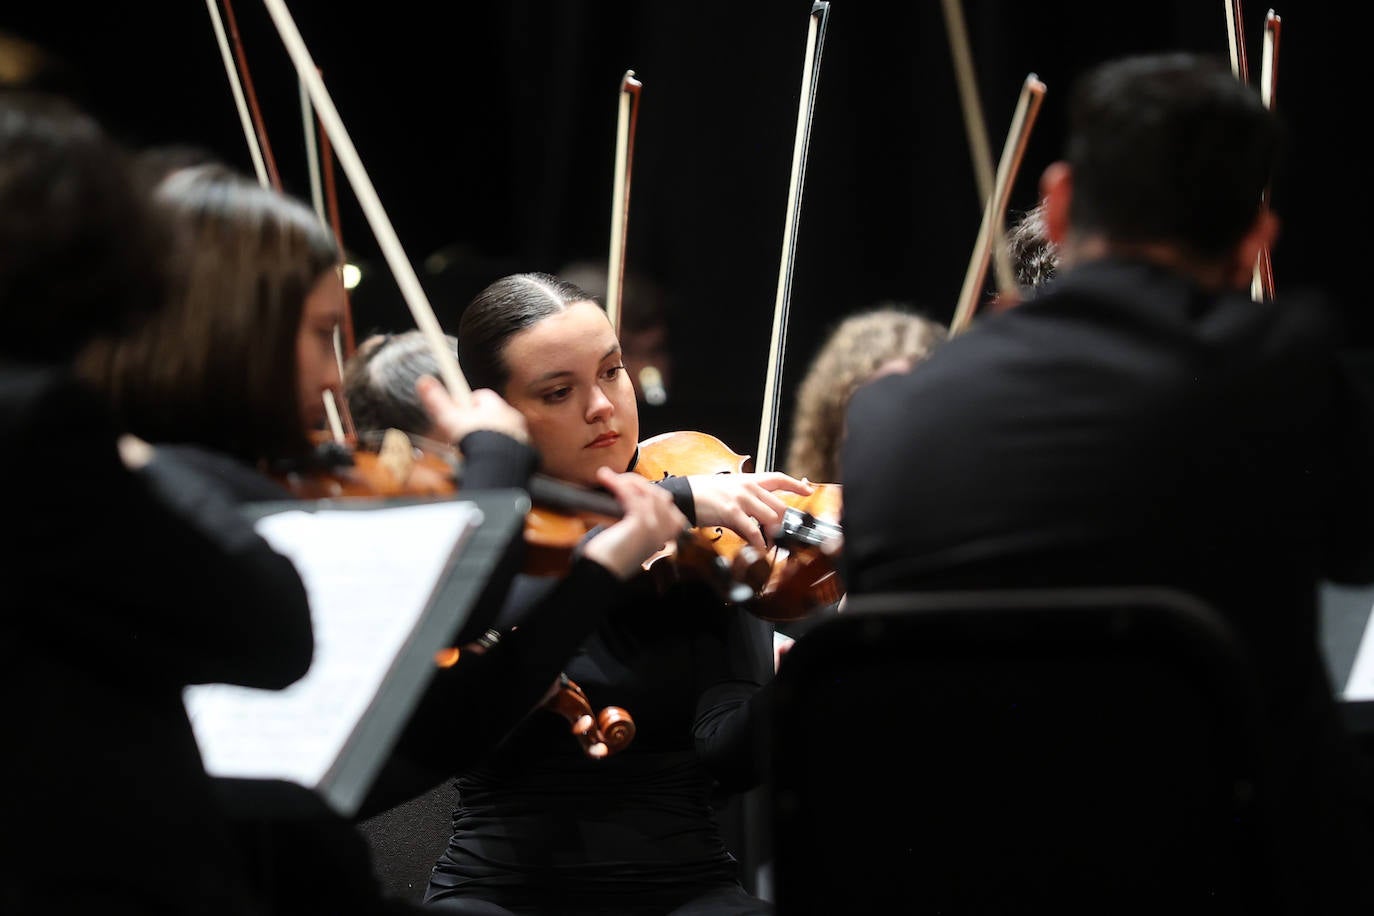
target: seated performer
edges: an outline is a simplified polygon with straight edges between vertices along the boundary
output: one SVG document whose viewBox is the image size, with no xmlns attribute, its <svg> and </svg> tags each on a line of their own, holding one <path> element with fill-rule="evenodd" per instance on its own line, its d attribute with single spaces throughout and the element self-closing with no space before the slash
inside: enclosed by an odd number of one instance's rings
<svg viewBox="0 0 1374 916">
<path fill-rule="evenodd" d="M 766 913 L 770 906 L 744 892 L 709 805 L 717 784 L 733 791 L 748 788 L 760 779 L 758 747 L 770 692 L 761 687 L 772 667 L 769 628 L 721 600 L 707 585 L 684 581 L 661 592 L 646 578 L 634 606 L 608 609 L 600 626 L 581 645 L 565 669 L 597 705 L 614 704 L 633 711 L 639 731 L 632 745 L 612 758 L 590 762 L 562 739 L 564 727 L 551 717 L 530 716 L 487 758 L 459 773 L 453 836 L 432 877 L 426 900 L 451 912 L 494 913 Z M 636 400 L 607 317 L 589 293 L 547 274 L 521 274 L 502 278 L 484 290 L 464 312 L 457 336 L 462 367 L 470 382 L 495 389 L 525 415 L 545 473 L 562 481 L 594 485 L 598 468 L 632 469 L 639 457 Z M 775 527 L 785 507 L 776 491 L 807 493 L 810 488 L 783 473 L 672 476 L 664 482 L 694 525 L 726 525 L 762 548 L 761 528 Z M 407 345 L 398 337 L 372 353 L 370 363 L 381 365 L 387 347 Z M 383 379 L 404 374 L 358 370 L 357 378 Z M 400 412 L 373 420 L 390 425 Z"/>
<path fill-rule="evenodd" d="M 4 786 L 5 838 L 0 854 L 0 910 L 9 913 L 248 914 L 261 912 L 246 890 L 246 867 L 213 795 L 181 700 L 184 686 L 211 681 L 280 689 L 303 675 L 311 662 L 312 640 L 305 592 L 290 562 L 273 550 L 211 490 L 169 492 L 130 472 L 117 449 L 118 428 L 106 404 L 77 380 L 70 361 L 87 341 L 153 320 L 167 299 L 166 256 L 173 232 L 152 205 L 131 157 L 88 118 L 57 98 L 0 93 L 0 300 L 10 324 L 0 348 L 0 433 L 12 491 L 7 501 L 3 556 L 7 600 L 0 639 L 3 716 L 10 737 Z M 94 817 L 115 840 L 94 851 L 82 841 Z"/>
<path fill-rule="evenodd" d="M 132 332 L 97 342 L 82 355 L 82 371 L 112 400 L 122 424 L 153 446 L 150 475 L 222 489 L 246 500 L 290 498 L 285 467 L 308 477 L 315 448 L 310 436 L 325 420 L 324 393 L 341 385 L 332 340 L 344 306 L 337 245 L 308 207 L 213 164 L 173 170 L 158 185 L 154 199 L 180 237 L 177 293 L 164 311 Z M 500 654 L 462 653 L 457 664 L 434 675 L 431 689 L 401 740 L 404 768 L 389 768 L 376 791 L 386 794 L 418 793 L 433 783 L 389 787 L 388 778 L 434 765 L 441 774 L 484 752 L 537 704 L 560 667 L 558 627 L 588 629 L 626 591 L 622 581 L 686 522 L 669 497 L 635 475 L 605 472 L 595 479 L 621 501 L 626 516 L 588 541 L 554 593 L 585 612 L 548 618 L 548 633 L 532 626 Z M 372 880 L 365 846 L 350 824 L 323 819 L 305 826 L 282 820 L 249 823 L 243 832 L 252 856 L 271 864 L 256 871 L 254 892 L 270 900 L 276 912 L 373 912 L 386 906 Z M 523 417 L 492 392 L 477 390 L 469 408 L 445 400 L 435 425 L 445 442 L 457 442 L 466 457 L 464 486 L 523 486 L 535 462 Z M 443 698 L 444 725 L 419 727 L 435 696 Z M 327 881 L 306 880 L 328 866 L 334 873 Z"/>
<path fill-rule="evenodd" d="M 1374 506 L 1370 415 L 1339 371 L 1329 314 L 1315 297 L 1256 303 L 1246 294 L 1256 259 L 1275 239 L 1277 222 L 1264 200 L 1281 142 L 1280 124 L 1255 93 L 1216 62 L 1182 53 L 1111 60 L 1079 81 L 1072 97 L 1066 156 L 1043 173 L 1044 221 L 1059 258 L 1058 275 L 1025 304 L 981 319 L 972 330 L 941 346 L 916 372 L 877 379 L 850 402 L 841 464 L 845 488 L 846 576 L 851 594 L 886 590 L 1074 585 L 1160 585 L 1195 594 L 1220 612 L 1248 650 L 1262 686 L 1273 736 L 1272 778 L 1267 786 L 1282 852 L 1268 873 L 1280 878 L 1287 913 L 1347 912 L 1355 899 L 1368 906 L 1369 830 L 1351 800 L 1349 756 L 1316 640 L 1316 586 L 1321 577 L 1349 583 L 1374 581 Z"/>
</svg>

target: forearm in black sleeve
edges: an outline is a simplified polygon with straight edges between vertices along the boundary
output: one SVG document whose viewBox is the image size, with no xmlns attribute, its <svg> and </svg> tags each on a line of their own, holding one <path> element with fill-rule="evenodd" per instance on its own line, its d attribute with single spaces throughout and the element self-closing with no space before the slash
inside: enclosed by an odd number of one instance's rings
<svg viewBox="0 0 1374 916">
<path fill-rule="evenodd" d="M 771 626 L 739 609 L 726 609 L 734 618 L 727 620 L 724 641 L 719 653 L 719 669 L 703 688 L 698 701 L 694 729 L 696 750 L 703 763 L 725 790 L 740 791 L 756 786 L 764 777 L 772 704 L 773 638 Z"/>
<path fill-rule="evenodd" d="M 477 430 L 464 437 L 458 446 L 463 456 L 462 485 L 463 489 L 481 489 L 526 488 L 539 462 L 538 451 L 504 434 L 487 430 Z"/>
<path fill-rule="evenodd" d="M 484 653 L 464 652 L 453 667 L 438 671 L 398 742 L 397 752 L 412 762 L 444 775 L 465 769 L 496 745 L 539 702 L 578 647 L 595 630 L 612 606 L 628 597 L 626 586 L 600 565 L 585 558 L 576 562 L 554 588 L 532 608 L 525 620 Z"/>
<path fill-rule="evenodd" d="M 314 655 L 310 611 L 304 586 L 292 562 L 271 548 L 233 502 L 202 481 L 174 476 L 166 479 L 147 475 L 130 481 L 130 510 L 138 517 L 139 535 L 127 549 L 138 561 L 119 566 L 120 591 L 144 597 L 131 603 L 131 617 L 118 624 L 134 629 L 134 636 L 148 641 L 140 651 L 154 652 L 188 684 L 221 682 L 277 690 L 304 676 Z M 147 587 L 148 581 L 158 582 L 155 590 Z"/>
</svg>

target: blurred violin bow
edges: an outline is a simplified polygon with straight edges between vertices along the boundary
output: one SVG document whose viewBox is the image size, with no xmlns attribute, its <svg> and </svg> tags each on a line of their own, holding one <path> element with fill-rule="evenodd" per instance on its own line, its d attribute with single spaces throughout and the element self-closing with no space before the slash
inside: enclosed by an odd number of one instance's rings
<svg viewBox="0 0 1374 916">
<path fill-rule="evenodd" d="M 1033 72 L 1025 78 L 1000 160 L 992 193 L 987 200 L 980 229 L 949 331 L 951 336 L 962 333 L 971 322 L 983 286 L 990 257 L 1010 263 L 1002 227 L 1014 179 L 1024 155 L 1030 132 L 1046 91 L 1046 87 Z M 1020 294 L 1008 265 L 1003 276 L 999 270 L 999 295 L 1004 305 L 1019 300 Z"/>
<path fill-rule="evenodd" d="M 1223 0 L 1227 28 L 1228 48 L 1232 73 L 1240 81 L 1248 85 L 1250 81 L 1246 49 L 1242 0 Z M 1266 17 L 1261 65 L 1261 79 L 1259 88 L 1262 102 L 1272 110 L 1277 82 L 1277 59 L 1280 19 L 1271 8 Z M 1257 302 L 1272 300 L 1275 293 L 1270 249 L 1266 245 L 1258 256 L 1251 280 L 1251 299 Z M 1267 207 L 1271 190 L 1266 186 L 1261 200 Z"/>
</svg>

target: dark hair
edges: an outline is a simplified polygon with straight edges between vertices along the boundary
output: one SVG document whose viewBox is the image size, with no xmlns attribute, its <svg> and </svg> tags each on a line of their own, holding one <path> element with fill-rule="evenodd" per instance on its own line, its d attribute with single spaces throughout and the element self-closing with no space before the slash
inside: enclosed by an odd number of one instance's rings
<svg viewBox="0 0 1374 916">
<path fill-rule="evenodd" d="M 66 361 L 93 337 L 125 330 L 148 313 L 161 307 L 166 297 L 166 254 L 171 237 L 164 220 L 151 205 L 130 154 L 110 138 L 94 120 L 57 97 L 8 91 L 0 93 L 0 300 L 6 324 L 0 354 L 28 361 Z"/>
<path fill-rule="evenodd" d="M 182 242 L 174 295 L 168 309 L 136 333 L 92 348 L 82 363 L 88 374 L 106 388 L 129 430 L 152 442 L 191 442 L 216 448 L 248 461 L 298 457 L 310 450 L 298 399 L 296 343 L 305 299 L 322 277 L 337 266 L 340 255 L 333 236 L 306 205 L 261 186 L 222 166 L 206 165 L 172 171 L 157 188 L 156 200 L 173 218 Z"/>
<path fill-rule="evenodd" d="M 375 335 L 361 343 L 346 365 L 343 378 L 345 400 L 356 428 L 361 431 L 395 428 L 411 434 L 426 435 L 432 423 L 415 390 L 416 381 L 424 374 L 440 378 L 439 367 L 428 339 L 419 329 L 399 334 Z M 456 339 L 446 335 L 445 339 L 456 355 Z"/>
<path fill-rule="evenodd" d="M 1282 129 L 1277 117 L 1263 106 L 1255 90 L 1237 81 L 1219 59 L 1184 53 L 1126 57 L 1097 66 L 1075 84 L 1070 101 L 1067 159 L 1074 175 L 1069 218 L 1074 230 L 1102 234 L 1113 241 L 1128 243 L 1165 241 L 1205 260 L 1222 256 L 1242 238 L 1260 211 L 1262 192 L 1271 178 L 1282 144 Z"/>
<path fill-rule="evenodd" d="M 505 348 L 511 337 L 577 302 L 586 301 L 599 304 L 596 299 L 578 286 L 546 273 L 522 273 L 505 277 L 492 283 L 479 293 L 463 312 L 457 334 L 459 363 L 468 383 L 475 388 L 489 388 L 503 394 L 510 375 L 509 368 L 504 361 Z"/>
</svg>

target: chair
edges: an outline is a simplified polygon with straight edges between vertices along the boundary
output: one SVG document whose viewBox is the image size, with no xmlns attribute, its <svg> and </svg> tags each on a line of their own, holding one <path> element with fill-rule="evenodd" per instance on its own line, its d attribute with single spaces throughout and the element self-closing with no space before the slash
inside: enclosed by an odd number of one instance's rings
<svg viewBox="0 0 1374 916">
<path fill-rule="evenodd" d="M 373 870 L 385 895 L 418 903 L 422 901 L 433 866 L 446 849 L 451 831 L 451 816 L 457 800 L 453 782 L 449 780 L 416 797 L 360 821 L 359 829 L 370 848 Z"/>
<path fill-rule="evenodd" d="M 1273 913 L 1264 830 L 1262 725 L 1256 688 L 1229 629 L 1209 607 L 1179 592 L 1140 588 L 1084 588 L 852 595 L 846 612 L 818 624 L 798 640 L 779 670 L 771 773 L 776 899 L 780 916 L 816 913 Z"/>
</svg>

